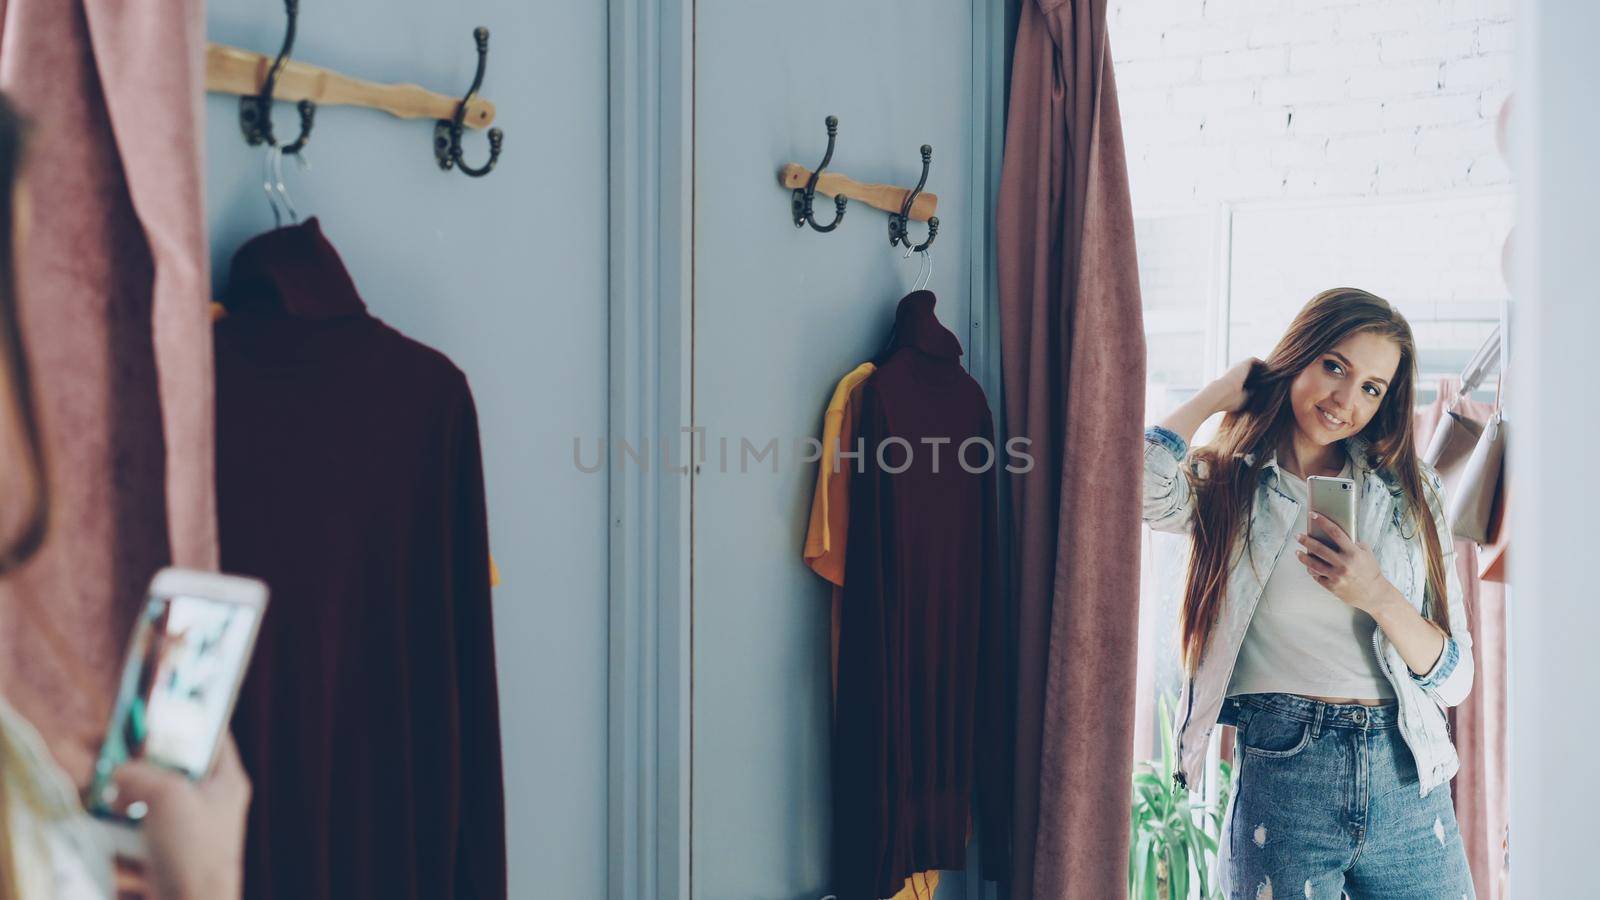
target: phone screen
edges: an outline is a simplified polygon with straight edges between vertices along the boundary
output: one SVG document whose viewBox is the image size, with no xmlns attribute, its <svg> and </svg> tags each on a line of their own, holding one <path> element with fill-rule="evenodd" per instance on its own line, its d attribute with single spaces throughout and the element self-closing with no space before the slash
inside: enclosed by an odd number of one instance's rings
<svg viewBox="0 0 1600 900">
<path fill-rule="evenodd" d="M 260 607 L 193 596 L 151 596 L 135 628 L 110 725 L 98 759 L 89 798 L 91 811 L 109 813 L 108 790 L 111 776 L 122 763 L 139 758 L 199 778 L 206 774 L 232 709 L 236 688 L 251 654 Z"/>
</svg>

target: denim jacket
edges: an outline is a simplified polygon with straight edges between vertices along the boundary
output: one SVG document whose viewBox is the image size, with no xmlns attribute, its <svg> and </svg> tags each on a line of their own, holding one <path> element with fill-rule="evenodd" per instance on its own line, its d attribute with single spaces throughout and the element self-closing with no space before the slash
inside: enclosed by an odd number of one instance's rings
<svg viewBox="0 0 1600 900">
<path fill-rule="evenodd" d="M 1291 544 L 1301 504 L 1278 488 L 1280 473 L 1275 454 L 1259 465 L 1259 481 L 1251 513 L 1252 557 L 1241 555 L 1232 568 L 1217 621 L 1174 714 L 1179 769 L 1175 776 L 1188 785 L 1198 785 L 1210 735 L 1219 715 L 1243 639 L 1270 574 Z M 1449 734 L 1444 710 L 1465 700 L 1473 679 L 1471 644 L 1451 532 L 1445 519 L 1441 481 L 1433 468 L 1420 464 L 1432 490 L 1426 492 L 1444 556 L 1451 633 L 1431 671 L 1416 676 L 1379 627 L 1373 634 L 1374 651 L 1397 699 L 1400 732 L 1415 759 L 1422 796 L 1454 775 L 1460 764 Z M 1371 465 L 1369 444 L 1358 436 L 1347 439 L 1346 445 L 1360 490 L 1356 539 L 1372 548 L 1384 576 L 1418 611 L 1423 611 L 1427 563 L 1423 540 L 1407 510 L 1404 496 L 1392 473 Z M 1156 530 L 1187 534 L 1193 517 L 1191 486 L 1180 467 L 1197 468 L 1200 462 L 1189 458 L 1187 443 L 1172 431 L 1156 426 L 1146 432 L 1143 486 L 1143 520 Z M 1253 453 L 1244 457 L 1246 466 L 1258 467 Z"/>
</svg>

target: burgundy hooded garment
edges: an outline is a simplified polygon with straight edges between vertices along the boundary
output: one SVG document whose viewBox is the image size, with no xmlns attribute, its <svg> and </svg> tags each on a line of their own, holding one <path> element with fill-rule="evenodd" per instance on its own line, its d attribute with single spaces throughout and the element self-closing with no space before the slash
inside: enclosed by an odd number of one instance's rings
<svg viewBox="0 0 1600 900">
<path fill-rule="evenodd" d="M 474 403 L 463 374 L 443 356 L 370 317 L 338 255 L 313 219 L 255 237 L 235 254 L 226 300 L 230 314 L 215 326 L 218 501 L 222 567 L 267 581 L 272 596 L 232 725 L 253 788 L 246 851 L 246 899 L 501 900 L 506 896 L 503 795 L 484 492 Z"/>
<path fill-rule="evenodd" d="M 961 344 L 935 317 L 933 293 L 919 290 L 901 300 L 887 357 L 860 388 L 858 441 L 864 452 L 860 463 L 843 456 L 840 464 L 851 464 L 850 517 L 841 613 L 833 778 L 835 891 L 840 900 L 892 897 L 912 873 L 933 869 L 964 870 L 975 788 L 985 878 L 1002 881 L 1009 872 L 1010 771 L 1011 749 L 1004 631 L 1006 620 L 997 544 L 997 468 L 1008 463 L 1003 447 L 995 446 L 993 418 L 982 389 L 960 364 Z"/>
</svg>

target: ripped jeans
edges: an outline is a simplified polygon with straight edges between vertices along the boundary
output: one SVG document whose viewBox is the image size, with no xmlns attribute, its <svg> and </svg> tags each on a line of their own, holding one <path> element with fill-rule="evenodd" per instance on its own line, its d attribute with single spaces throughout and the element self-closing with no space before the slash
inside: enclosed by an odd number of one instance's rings
<svg viewBox="0 0 1600 900">
<path fill-rule="evenodd" d="M 1228 859 L 1221 867 L 1225 897 L 1336 900 L 1344 893 L 1354 900 L 1455 900 L 1476 897 L 1447 783 L 1421 797 L 1414 761 L 1398 730 L 1397 707 L 1329 704 L 1290 694 L 1253 694 L 1226 699 L 1220 721 L 1236 726 L 1235 790 L 1222 837 Z"/>
</svg>

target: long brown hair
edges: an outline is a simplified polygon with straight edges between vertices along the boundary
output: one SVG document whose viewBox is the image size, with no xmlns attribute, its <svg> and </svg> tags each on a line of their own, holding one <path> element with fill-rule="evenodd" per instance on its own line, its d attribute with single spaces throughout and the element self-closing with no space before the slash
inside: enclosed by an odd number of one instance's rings
<svg viewBox="0 0 1600 900">
<path fill-rule="evenodd" d="M 25 151 L 26 125 L 5 94 L 0 94 L 0 377 L 4 382 L 0 387 L 9 387 L 0 398 L 9 409 L 25 458 L 22 467 L 27 480 L 29 506 L 20 519 L 16 531 L 0 540 L 0 575 L 7 574 L 31 558 L 43 542 L 48 526 L 50 501 L 40 429 L 28 361 L 24 347 L 17 298 L 17 271 L 15 252 L 18 225 L 15 207 L 16 192 Z"/>
<path fill-rule="evenodd" d="M 1298 314 L 1266 361 L 1254 367 L 1245 384 L 1249 397 L 1245 408 L 1226 415 L 1214 441 L 1193 451 L 1197 465 L 1188 474 L 1194 496 L 1192 550 L 1180 621 L 1181 643 L 1185 668 L 1194 673 L 1220 612 L 1231 568 L 1247 557 L 1253 566 L 1250 511 L 1261 474 L 1246 457 L 1258 463 L 1287 442 L 1296 426 L 1289 393 L 1296 376 L 1349 336 L 1367 332 L 1395 340 L 1401 355 L 1397 372 L 1377 411 L 1359 435 L 1370 445 L 1369 464 L 1389 475 L 1405 502 L 1408 524 L 1421 534 L 1427 558 L 1427 616 L 1449 633 L 1442 549 L 1428 501 L 1412 428 L 1416 378 L 1416 346 L 1409 323 L 1390 303 L 1368 292 L 1352 288 L 1334 288 L 1315 295 Z"/>
<path fill-rule="evenodd" d="M 17 184 L 25 150 L 25 124 L 7 97 L 0 93 L 0 390 L 19 435 L 26 459 L 22 467 L 29 484 L 29 505 L 15 533 L 0 542 L 0 575 L 10 572 L 32 557 L 43 541 L 48 525 L 49 496 L 40 433 L 28 365 L 23 346 L 17 303 L 15 250 L 18 224 L 15 206 Z M 0 900 L 18 900 L 16 850 L 10 830 L 12 803 L 41 806 L 37 789 L 21 778 L 14 782 L 17 796 L 7 796 L 5 776 L 0 775 Z M 0 736 L 0 766 L 9 769 L 18 764 L 14 749 Z"/>
</svg>

